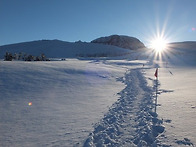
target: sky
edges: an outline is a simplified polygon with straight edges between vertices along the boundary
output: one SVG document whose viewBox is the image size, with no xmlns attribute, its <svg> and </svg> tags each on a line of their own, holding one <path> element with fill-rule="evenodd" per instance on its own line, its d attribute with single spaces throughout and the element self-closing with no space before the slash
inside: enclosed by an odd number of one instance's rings
<svg viewBox="0 0 196 147">
<path fill-rule="evenodd" d="M 56 39 L 65 41 L 74 42 L 79 40 L 89 42 L 97 38 L 114 34 L 131 36 L 137 38 L 148 46 L 151 40 L 152 40 L 159 36 L 163 37 L 168 42 L 196 41 L 196 0 L 0 0 L 0 45 L 3 45 L 22 42 L 46 39 L 52 40 Z"/>
</svg>

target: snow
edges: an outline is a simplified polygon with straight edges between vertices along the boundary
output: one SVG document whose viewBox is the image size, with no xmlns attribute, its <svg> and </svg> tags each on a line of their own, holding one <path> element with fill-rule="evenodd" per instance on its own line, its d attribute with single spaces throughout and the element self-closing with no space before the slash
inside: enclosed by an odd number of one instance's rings
<svg viewBox="0 0 196 147">
<path fill-rule="evenodd" d="M 164 126 L 161 125 L 162 121 L 158 119 L 156 113 L 153 112 L 154 108 L 153 102 L 152 90 L 147 87 L 147 83 L 139 69 L 133 69 L 125 75 L 125 80 L 123 81 L 126 85 L 125 89 L 122 90 L 120 94 L 121 96 L 119 100 L 111 107 L 109 111 L 99 123 L 95 125 L 95 130 L 91 133 L 89 137 L 84 144 L 84 146 L 105 146 L 103 145 L 112 146 L 149 146 L 155 144 L 155 139 L 158 135 L 164 131 Z"/>
<path fill-rule="evenodd" d="M 38 56 L 42 54 L 43 53 L 45 54 L 47 58 L 73 58 L 93 56 L 114 56 L 128 54 L 131 52 L 129 50 L 114 46 L 99 44 L 90 43 L 84 42 L 74 42 L 76 43 L 62 41 L 58 40 L 43 40 L 41 41 L 34 41 L 22 43 L 0 46 L 0 58 L 4 58 L 5 53 L 8 52 L 13 54 L 16 53 L 23 53 L 30 54 L 34 56 Z"/>
<path fill-rule="evenodd" d="M 196 121 L 195 113 L 196 99 L 195 100 L 196 93 L 195 89 L 196 85 L 196 81 L 195 77 L 196 71 L 195 67 L 172 67 L 174 66 L 167 68 L 159 68 L 159 76 L 160 86 L 159 90 L 160 94 L 158 97 L 158 104 L 161 105 L 157 107 L 157 112 L 161 118 L 163 118 L 166 129 L 165 136 L 166 134 L 167 138 L 161 138 L 162 142 L 167 143 L 173 146 L 186 145 L 186 142 L 182 143 L 176 145 L 176 143 L 182 141 L 187 138 L 188 139 L 189 139 L 192 144 L 196 144 L 196 126 L 194 125 Z M 148 77 L 153 74 L 154 70 L 150 68 L 147 72 Z M 188 141 L 187 144 L 188 146 Z"/>
<path fill-rule="evenodd" d="M 41 62 L 23 62 L 19 61 L 7 62 L 0 62 L 1 67 L 0 70 L 0 96 L 1 100 L 0 107 L 0 146 L 70 146 L 85 139 L 92 129 L 92 124 L 97 122 L 107 111 L 107 107 L 116 101 L 118 96 L 117 94 L 123 87 L 122 83 L 116 82 L 116 78 L 122 76 L 125 71 L 121 68 L 115 68 L 95 62 L 87 61 L 81 61 L 72 59 L 65 61 Z M 27 105 L 32 101 L 32 106 Z"/>
<path fill-rule="evenodd" d="M 165 64 L 165 61 L 153 61 L 155 64 L 145 71 L 149 86 L 153 86 L 155 83 L 152 77 L 155 71 L 155 67 L 158 63 L 159 67 L 159 88 L 158 103 L 157 112 L 162 119 L 165 127 L 164 137 L 163 135 L 157 139 L 165 145 L 178 146 L 194 146 L 196 143 L 196 126 L 194 125 L 196 121 L 195 113 L 196 99 L 195 100 L 196 93 L 195 89 L 196 85 L 196 80 L 195 76 L 196 72 L 196 49 L 192 42 L 186 42 L 184 43 L 176 43 L 176 47 L 171 48 L 173 53 L 174 54 L 169 54 L 168 64 Z"/>
<path fill-rule="evenodd" d="M 68 59 L 59 62 L 58 53 L 53 56 L 57 59 L 53 61 L 47 62 L 0 61 L 0 146 L 27 146 L 31 147 L 36 146 L 112 146 L 175 146 L 196 146 L 196 129 L 195 125 L 196 119 L 195 115 L 196 105 L 195 93 L 196 81 L 195 77 L 196 71 L 196 47 L 195 42 L 173 43 L 168 50 L 160 56 L 151 50 L 139 50 L 122 57 L 94 58 L 83 58 L 83 60 L 73 59 Z M 155 108 L 155 80 L 154 73 L 157 67 L 159 68 L 158 73 L 158 98 L 157 113 L 154 112 Z M 85 46 L 79 45 L 78 49 Z M 96 43 L 91 45 L 95 47 Z"/>
</svg>

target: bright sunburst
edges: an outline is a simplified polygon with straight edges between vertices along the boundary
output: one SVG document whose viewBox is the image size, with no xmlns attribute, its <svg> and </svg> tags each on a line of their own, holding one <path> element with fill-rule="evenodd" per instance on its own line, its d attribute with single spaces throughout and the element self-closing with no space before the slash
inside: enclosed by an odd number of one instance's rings
<svg viewBox="0 0 196 147">
<path fill-rule="evenodd" d="M 151 41 L 151 48 L 155 49 L 157 53 L 158 52 L 162 52 L 165 48 L 166 50 L 167 44 L 167 42 L 164 38 L 158 37 L 156 38 L 155 39 Z"/>
<path fill-rule="evenodd" d="M 163 63 L 168 61 L 169 57 L 168 59 L 170 52 L 171 52 L 169 43 L 171 39 L 172 38 L 167 36 L 169 35 L 166 35 L 164 30 L 160 31 L 162 32 L 158 31 L 151 36 L 153 37 L 149 37 L 149 51 L 152 56 L 154 59 L 155 60 L 160 62 L 158 63 Z"/>
</svg>

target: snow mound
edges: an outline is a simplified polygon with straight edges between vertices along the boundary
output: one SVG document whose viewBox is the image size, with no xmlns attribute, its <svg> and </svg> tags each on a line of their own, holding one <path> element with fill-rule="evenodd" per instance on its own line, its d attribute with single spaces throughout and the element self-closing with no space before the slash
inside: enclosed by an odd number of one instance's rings
<svg viewBox="0 0 196 147">
<path fill-rule="evenodd" d="M 145 48 L 144 44 L 139 40 L 136 38 L 127 36 L 119 35 L 110 35 L 112 36 L 102 37 L 101 37 L 90 42 L 94 43 L 98 43 L 112 45 L 117 46 L 123 48 L 134 50 L 141 48 Z"/>
<path fill-rule="evenodd" d="M 165 128 L 162 124 L 162 120 L 158 119 L 157 114 L 152 110 L 154 109 L 153 100 L 152 89 L 149 88 L 144 77 L 139 69 L 135 69 L 125 75 L 125 80 L 123 81 L 126 85 L 125 89 L 119 93 L 121 97 L 117 102 L 113 104 L 109 111 L 100 122 L 96 124 L 93 132 L 92 132 L 84 143 L 84 147 L 105 146 L 146 146 L 159 145 L 156 138 L 159 134 L 163 133 Z"/>
</svg>

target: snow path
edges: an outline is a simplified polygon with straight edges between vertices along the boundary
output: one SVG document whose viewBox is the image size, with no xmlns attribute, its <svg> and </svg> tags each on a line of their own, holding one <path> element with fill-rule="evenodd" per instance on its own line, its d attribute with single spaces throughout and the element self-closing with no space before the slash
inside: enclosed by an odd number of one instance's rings
<svg viewBox="0 0 196 147">
<path fill-rule="evenodd" d="M 85 141 L 84 145 L 85 147 L 100 146 L 145 146 L 158 145 L 156 138 L 158 135 L 164 131 L 164 127 L 161 125 L 162 121 L 157 118 L 157 114 L 153 112 L 154 107 L 153 100 L 153 91 L 147 85 L 146 79 L 141 72 L 141 69 L 134 69 L 129 72 L 125 74 L 125 80 L 123 80 L 126 86 L 123 90 L 119 93 L 121 97 L 116 103 L 114 103 L 108 112 L 100 122 L 95 125 L 94 130 L 89 136 L 87 140 Z"/>
</svg>

